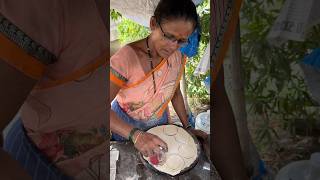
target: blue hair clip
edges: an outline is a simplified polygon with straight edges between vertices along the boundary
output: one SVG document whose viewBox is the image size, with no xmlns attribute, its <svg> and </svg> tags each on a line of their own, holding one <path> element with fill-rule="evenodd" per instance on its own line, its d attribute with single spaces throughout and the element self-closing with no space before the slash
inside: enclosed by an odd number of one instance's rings
<svg viewBox="0 0 320 180">
<path fill-rule="evenodd" d="M 182 54 L 184 54 L 188 57 L 192 57 L 196 55 L 198 52 L 199 43 L 200 39 L 200 29 L 198 26 L 194 31 L 189 37 L 189 39 L 188 37 L 189 43 L 185 46 L 182 47 L 178 50 L 180 50 Z"/>
</svg>

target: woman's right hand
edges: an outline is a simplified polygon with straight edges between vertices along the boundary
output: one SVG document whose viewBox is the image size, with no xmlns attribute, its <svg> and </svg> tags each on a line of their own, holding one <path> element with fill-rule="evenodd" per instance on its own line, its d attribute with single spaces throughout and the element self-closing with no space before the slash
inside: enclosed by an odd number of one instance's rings
<svg viewBox="0 0 320 180">
<path fill-rule="evenodd" d="M 135 143 L 134 145 L 144 156 L 149 157 L 155 154 L 160 152 L 161 148 L 167 151 L 167 144 L 161 139 L 157 136 L 150 133 L 141 131 L 137 131 L 136 133 L 135 131 L 134 138 Z"/>
</svg>

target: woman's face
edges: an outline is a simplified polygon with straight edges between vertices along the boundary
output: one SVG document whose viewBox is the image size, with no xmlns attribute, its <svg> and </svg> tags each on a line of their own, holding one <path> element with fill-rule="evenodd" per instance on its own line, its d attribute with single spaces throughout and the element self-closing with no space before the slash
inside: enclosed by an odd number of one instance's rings
<svg viewBox="0 0 320 180">
<path fill-rule="evenodd" d="M 186 45 L 187 42 L 188 44 L 188 38 L 192 33 L 194 29 L 194 22 L 183 19 L 171 20 L 161 22 L 160 24 L 156 22 L 155 18 L 154 17 L 151 21 L 151 26 L 152 34 L 154 42 L 154 46 L 159 56 L 163 58 L 167 58 L 168 57 L 175 51 L 182 46 Z"/>
</svg>

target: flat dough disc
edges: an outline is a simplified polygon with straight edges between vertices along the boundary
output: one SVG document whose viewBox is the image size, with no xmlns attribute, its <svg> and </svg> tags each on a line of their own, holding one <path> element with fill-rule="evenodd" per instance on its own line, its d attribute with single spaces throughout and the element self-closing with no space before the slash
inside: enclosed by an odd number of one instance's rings
<svg viewBox="0 0 320 180">
<path fill-rule="evenodd" d="M 177 141 L 184 144 L 194 144 L 194 141 L 190 134 L 188 134 L 185 130 L 181 128 L 182 129 L 177 130 L 180 131 L 174 136 L 176 140 Z"/>
<path fill-rule="evenodd" d="M 197 145 L 191 135 L 187 131 L 180 127 L 173 125 L 163 125 L 159 126 L 149 129 L 147 132 L 151 133 L 157 136 L 167 143 L 168 147 L 168 152 L 164 155 L 166 155 L 166 162 L 162 165 L 154 165 L 150 162 L 148 157 L 143 156 L 144 159 L 148 161 L 151 166 L 160 171 L 174 176 L 178 174 L 183 170 L 188 167 L 197 159 L 198 153 Z"/>
<path fill-rule="evenodd" d="M 169 136 L 173 136 L 177 134 L 178 132 L 178 127 L 174 125 L 169 125 L 165 126 L 163 130 L 165 132 L 163 133 Z"/>
<path fill-rule="evenodd" d="M 180 170 L 183 166 L 184 168 L 185 163 L 182 157 L 176 154 L 168 154 L 167 156 L 166 165 L 168 168 L 175 171 L 176 170 Z"/>
<path fill-rule="evenodd" d="M 193 146 L 192 146 L 185 144 L 181 144 L 178 149 L 179 155 L 185 158 L 189 159 L 195 157 L 197 154 L 197 149 Z"/>
</svg>

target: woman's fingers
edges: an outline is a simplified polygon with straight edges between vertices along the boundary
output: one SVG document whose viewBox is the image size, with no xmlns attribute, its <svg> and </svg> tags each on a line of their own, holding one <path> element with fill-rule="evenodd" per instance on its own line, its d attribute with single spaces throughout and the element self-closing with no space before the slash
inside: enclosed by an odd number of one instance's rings
<svg viewBox="0 0 320 180">
<path fill-rule="evenodd" d="M 149 133 L 143 133 L 136 143 L 135 146 L 144 156 L 148 157 L 160 152 L 162 150 L 168 151 L 167 150 L 167 144 L 157 136 L 154 135 Z"/>
<path fill-rule="evenodd" d="M 207 140 L 208 134 L 200 130 L 192 129 L 189 131 L 194 134 L 196 136 L 201 138 L 205 140 L 206 138 Z"/>
<path fill-rule="evenodd" d="M 154 144 L 158 146 L 154 147 L 158 150 L 161 150 L 162 149 L 166 151 L 168 150 L 167 143 L 165 142 L 157 136 L 154 135 L 153 142 L 156 143 Z"/>
</svg>

